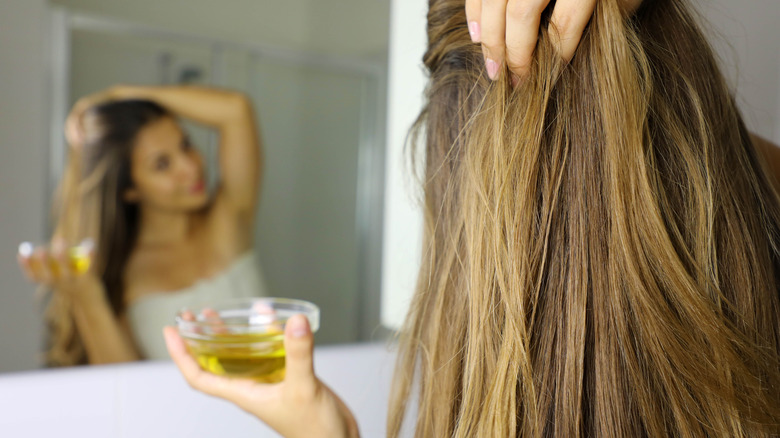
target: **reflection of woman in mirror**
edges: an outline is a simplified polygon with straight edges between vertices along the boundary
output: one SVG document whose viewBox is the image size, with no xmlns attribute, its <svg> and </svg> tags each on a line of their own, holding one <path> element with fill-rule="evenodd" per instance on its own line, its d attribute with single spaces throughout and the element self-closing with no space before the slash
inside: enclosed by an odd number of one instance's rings
<svg viewBox="0 0 780 438">
<path fill-rule="evenodd" d="M 695 21 L 688 0 L 651 0 L 633 12 L 623 0 L 466 0 L 430 0 L 428 18 L 428 50 L 423 59 L 430 74 L 427 105 L 421 119 L 425 129 L 425 254 L 417 289 L 402 337 L 388 421 L 388 437 L 398 437 L 405 420 L 412 426 L 416 437 L 767 437 L 780 435 L 780 200 L 760 144 L 753 144 L 712 52 Z M 350 413 L 315 375 L 311 359 L 312 339 L 305 320 L 296 320 L 286 332 L 288 375 L 277 386 L 227 379 L 203 372 L 185 349 L 174 328 L 165 328 L 171 353 L 189 383 L 205 392 L 231 400 L 288 437 L 357 435 Z"/>
<path fill-rule="evenodd" d="M 254 221 L 262 161 L 259 138 L 250 101 L 238 93 L 194 87 L 143 87 L 119 86 L 80 100 L 73 108 L 66 125 L 66 136 L 71 146 L 69 162 L 62 181 L 55 234 L 49 249 L 39 248 L 19 260 L 29 277 L 53 290 L 46 314 L 50 333 L 46 358 L 49 365 L 116 362 L 168 357 L 159 331 L 183 307 L 208 300 L 264 294 L 258 263 L 252 249 Z M 205 185 L 204 162 L 177 120 L 180 116 L 214 128 L 219 132 L 219 183 L 214 196 L 210 196 Z M 88 237 L 96 243 L 91 270 L 80 276 L 67 269 L 66 248 Z"/>
</svg>

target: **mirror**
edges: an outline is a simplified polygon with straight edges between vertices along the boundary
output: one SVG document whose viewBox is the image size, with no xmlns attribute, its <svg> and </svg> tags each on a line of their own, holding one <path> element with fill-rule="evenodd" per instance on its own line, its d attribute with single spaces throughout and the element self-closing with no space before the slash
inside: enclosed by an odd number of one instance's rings
<svg viewBox="0 0 780 438">
<path fill-rule="evenodd" d="M 46 166 L 41 196 L 47 209 L 64 168 L 67 147 L 61 133 L 65 117 L 76 99 L 116 84 L 163 85 L 186 84 L 213 86 L 241 91 L 251 99 L 258 118 L 265 158 L 254 243 L 269 295 L 303 299 L 319 304 L 322 317 L 317 342 L 322 344 L 345 343 L 376 339 L 379 322 L 379 298 L 384 170 L 384 138 L 389 0 L 367 2 L 360 0 L 309 0 L 296 2 L 233 0 L 224 2 L 160 0 L 105 2 L 101 0 L 55 0 L 43 5 L 49 50 L 43 63 L 50 67 L 44 96 L 51 105 L 38 117 L 50 130 L 44 150 Z M 187 121 L 184 128 L 204 157 L 209 188 L 214 188 L 218 180 L 216 133 Z M 0 296 L 2 307 L 17 306 L 29 315 L 35 287 L 18 279 L 23 275 L 10 258 L 3 258 L 2 272 L 11 273 L 27 298 Z M 38 351 L 43 330 L 22 336 L 3 333 L 4 357 Z M 6 230 L 18 240 L 44 242 L 50 235 L 50 224 L 43 224 L 38 235 Z M 0 372 L 22 367 L 0 363 Z"/>
</svg>

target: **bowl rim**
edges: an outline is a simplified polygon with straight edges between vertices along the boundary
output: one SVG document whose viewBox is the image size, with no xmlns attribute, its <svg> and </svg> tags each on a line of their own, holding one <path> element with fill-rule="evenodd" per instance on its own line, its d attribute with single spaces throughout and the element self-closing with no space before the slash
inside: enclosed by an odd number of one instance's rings
<svg viewBox="0 0 780 438">
<path fill-rule="evenodd" d="M 192 311 L 192 308 L 202 309 L 209 308 L 216 310 L 217 312 L 229 310 L 241 310 L 239 309 L 231 308 L 245 303 L 248 307 L 258 302 L 273 303 L 298 306 L 304 308 L 294 313 L 306 316 L 312 326 L 312 331 L 316 331 L 319 327 L 319 320 L 320 308 L 315 304 L 306 300 L 280 297 L 237 297 L 215 301 L 203 301 L 194 306 L 182 307 L 177 313 L 175 317 L 175 323 L 180 332 L 184 324 L 188 329 L 202 327 L 211 327 L 214 322 L 204 321 L 193 321 L 182 319 L 182 313 L 186 311 Z M 220 326 L 229 327 L 254 327 L 261 328 L 266 327 L 272 323 L 262 324 L 240 323 L 224 323 Z M 276 319 L 274 322 L 285 324 L 290 317 Z"/>
</svg>

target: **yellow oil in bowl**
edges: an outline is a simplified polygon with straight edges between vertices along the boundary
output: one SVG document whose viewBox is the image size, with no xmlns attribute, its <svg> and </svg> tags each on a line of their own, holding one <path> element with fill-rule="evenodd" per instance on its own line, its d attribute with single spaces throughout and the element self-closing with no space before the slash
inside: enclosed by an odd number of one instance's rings
<svg viewBox="0 0 780 438">
<path fill-rule="evenodd" d="M 196 311 L 191 311 L 189 307 L 181 309 L 176 317 L 176 324 L 190 354 L 204 370 L 217 375 L 238 378 L 246 378 L 265 383 L 275 383 L 284 380 L 285 375 L 286 355 L 284 344 L 284 331 L 287 321 L 294 315 L 303 315 L 308 319 L 312 332 L 316 332 L 319 327 L 319 307 L 306 301 L 286 298 L 264 297 L 226 299 L 216 303 L 199 303 L 193 307 Z"/>
<path fill-rule="evenodd" d="M 69 249 L 68 254 L 69 267 L 72 273 L 76 275 L 80 275 L 85 273 L 89 270 L 91 263 L 90 248 L 83 246 L 77 246 Z"/>
<path fill-rule="evenodd" d="M 285 373 L 285 360 L 284 337 L 283 332 L 274 330 L 266 333 L 238 334 L 227 333 L 223 334 L 212 334 L 207 337 L 191 338 L 185 338 L 189 352 L 195 358 L 202 368 L 214 374 L 240 378 L 249 378 L 264 383 L 275 383 L 283 380 Z"/>
</svg>

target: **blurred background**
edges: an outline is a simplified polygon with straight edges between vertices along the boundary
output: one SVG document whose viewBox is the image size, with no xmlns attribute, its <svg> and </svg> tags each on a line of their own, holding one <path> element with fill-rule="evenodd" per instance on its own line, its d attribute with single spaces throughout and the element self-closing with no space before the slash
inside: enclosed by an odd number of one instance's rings
<svg viewBox="0 0 780 438">
<path fill-rule="evenodd" d="M 34 287 L 25 281 L 14 259 L 20 241 L 45 242 L 48 237 L 50 196 L 61 172 L 64 158 L 62 123 L 72 103 L 81 96 L 117 83 L 154 84 L 190 83 L 235 88 L 248 94 L 256 106 L 266 152 L 264 186 L 256 228 L 256 244 L 272 295 L 310 299 L 322 307 L 322 324 L 317 340 L 320 345 L 350 343 L 380 339 L 402 321 L 414 284 L 419 256 L 420 217 L 414 205 L 414 184 L 403 161 L 405 134 L 420 109 L 425 78 L 421 68 L 427 2 L 420 0 L 97 0 L 0 0 L 0 353 L 0 373 L 38 368 L 42 331 L 39 306 L 34 299 Z M 780 3 L 776 0 L 710 0 L 696 2 L 751 130 L 780 143 L 780 27 Z M 187 125 L 196 143 L 210 159 L 212 182 L 216 176 L 214 136 L 205 129 Z"/>
</svg>

